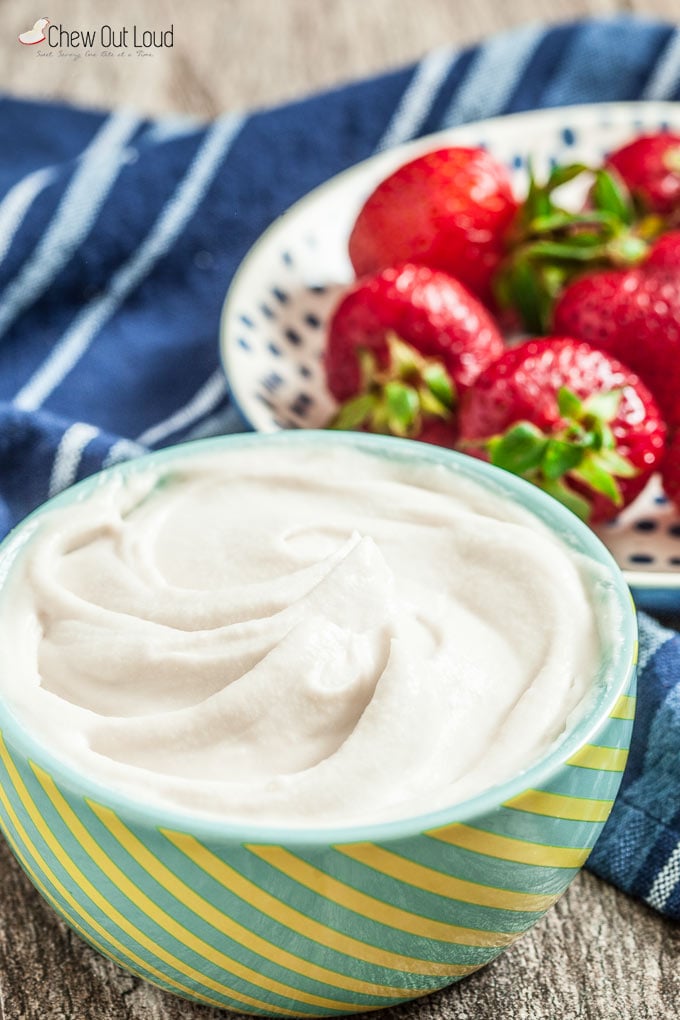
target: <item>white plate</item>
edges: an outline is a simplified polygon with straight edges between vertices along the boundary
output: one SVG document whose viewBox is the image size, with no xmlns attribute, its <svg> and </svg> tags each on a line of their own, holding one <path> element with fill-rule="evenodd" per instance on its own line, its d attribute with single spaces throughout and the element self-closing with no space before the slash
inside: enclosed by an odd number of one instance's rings
<svg viewBox="0 0 680 1020">
<path fill-rule="evenodd" d="M 232 394 L 244 417 L 256 430 L 270 432 L 284 428 L 323 427 L 335 405 L 326 389 L 321 361 L 326 321 L 342 289 L 354 277 L 347 252 L 348 235 L 364 199 L 389 172 L 421 152 L 452 144 L 483 145 L 509 167 L 519 194 L 526 185 L 526 162 L 529 155 L 540 178 L 554 162 L 593 162 L 637 133 L 665 126 L 680 130 L 680 103 L 624 103 L 568 107 L 517 114 L 446 130 L 379 154 L 342 173 L 307 195 L 273 223 L 248 253 L 233 280 L 224 305 L 221 328 L 221 351 Z M 656 479 L 617 522 L 597 530 L 624 571 L 639 603 L 654 608 L 680 608 L 680 515 L 663 499 Z"/>
</svg>

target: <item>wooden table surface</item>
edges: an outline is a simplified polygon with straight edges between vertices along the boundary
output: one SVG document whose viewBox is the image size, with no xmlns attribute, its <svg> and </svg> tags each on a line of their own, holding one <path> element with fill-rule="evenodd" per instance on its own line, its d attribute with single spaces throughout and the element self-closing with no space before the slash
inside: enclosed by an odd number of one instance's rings
<svg viewBox="0 0 680 1020">
<path fill-rule="evenodd" d="M 155 29 L 174 24 L 174 48 L 147 58 L 46 58 L 15 44 L 15 37 L 43 13 L 69 26 L 84 27 L 102 22 L 104 9 L 82 0 L 62 0 L 39 11 L 35 3 L 0 0 L 3 35 L 0 90 L 37 98 L 64 98 L 90 106 L 131 105 L 151 114 L 173 112 L 208 117 L 227 109 L 274 103 L 417 59 L 432 46 L 470 43 L 488 33 L 529 20 L 557 21 L 579 16 L 634 12 L 674 19 L 679 0 L 465 0 L 206 0 L 188 5 L 184 0 L 118 0 L 105 16 L 113 26 L 138 23 Z M 380 1015 L 414 1020 L 670 1020 L 680 1014 L 680 928 L 585 872 L 537 926 L 489 967 L 446 991 Z M 91 950 L 57 919 L 28 882 L 0 841 L 0 1020 L 215 1020 L 224 1014 L 184 1002 L 130 976 Z"/>
</svg>

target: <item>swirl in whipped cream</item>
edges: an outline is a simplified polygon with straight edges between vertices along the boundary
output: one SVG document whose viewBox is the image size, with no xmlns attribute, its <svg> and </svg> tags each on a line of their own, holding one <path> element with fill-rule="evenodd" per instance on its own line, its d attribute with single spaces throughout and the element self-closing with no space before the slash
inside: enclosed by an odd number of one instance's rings
<svg viewBox="0 0 680 1020">
<path fill-rule="evenodd" d="M 418 466 L 342 446 L 327 450 L 294 445 L 282 449 L 266 445 L 188 456 L 106 481 L 84 500 L 49 512 L 20 556 L 5 594 L 0 633 L 8 664 L 0 684 L 16 715 L 43 744 L 86 775 L 138 799 L 228 819 L 303 826 L 395 819 L 450 805 L 508 778 L 537 760 L 560 736 L 591 688 L 600 657 L 590 573 L 539 521 L 514 504 L 439 466 Z"/>
</svg>

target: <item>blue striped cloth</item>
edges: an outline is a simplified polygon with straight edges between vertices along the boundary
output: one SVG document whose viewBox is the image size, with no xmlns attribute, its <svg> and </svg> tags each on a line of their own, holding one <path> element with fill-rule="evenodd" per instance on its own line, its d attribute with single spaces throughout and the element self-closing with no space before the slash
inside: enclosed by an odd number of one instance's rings
<svg viewBox="0 0 680 1020">
<path fill-rule="evenodd" d="M 667 24 L 623 18 L 546 27 L 532 23 L 467 50 L 439 49 L 417 65 L 286 106 L 246 116 L 231 112 L 206 127 L 181 118 L 145 119 L 123 109 L 107 114 L 8 98 L 0 100 L 0 351 L 0 534 L 49 496 L 103 466 L 165 444 L 245 428 L 230 400 L 217 355 L 218 319 L 226 287 L 245 251 L 276 215 L 323 180 L 379 149 L 440 128 L 511 111 L 603 100 L 680 98 L 680 33 Z M 593 871 L 680 920 L 680 636 L 641 615 L 642 657 L 640 706 L 631 759 L 620 798 L 589 864 Z"/>
</svg>

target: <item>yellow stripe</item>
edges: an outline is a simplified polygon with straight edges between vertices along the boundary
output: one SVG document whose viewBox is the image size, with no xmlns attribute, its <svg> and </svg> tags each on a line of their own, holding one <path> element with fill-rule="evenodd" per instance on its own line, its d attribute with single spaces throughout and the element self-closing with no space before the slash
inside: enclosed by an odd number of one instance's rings
<svg viewBox="0 0 680 1020">
<path fill-rule="evenodd" d="M 173 989 L 211 1005 L 224 1006 L 223 1001 L 211 998 L 175 980 L 141 958 L 110 933 L 78 903 L 53 872 L 32 843 L 0 784 L 0 800 L 15 830 L 40 869 L 62 898 L 81 919 L 106 939 L 106 943 L 113 946 L 122 953 L 125 963 L 121 960 L 106 946 L 102 946 L 90 933 L 85 931 L 63 907 L 59 905 L 21 852 L 8 831 L 5 833 L 12 844 L 15 852 L 38 888 L 53 905 L 57 911 L 68 918 L 70 922 L 85 938 L 93 943 L 112 959 L 143 977 L 152 974 Z M 0 755 L 7 766 L 5 746 L 0 735 Z M 130 960 L 134 962 L 140 970 L 131 965 Z M 116 911 L 111 908 L 111 915 Z"/>
<path fill-rule="evenodd" d="M 543 912 L 562 894 L 544 895 L 513 891 L 456 878 L 404 858 L 397 854 L 370 843 L 365 843 L 335 848 L 345 855 L 356 861 L 392 878 L 437 895 L 476 905 L 512 911 L 533 912 Z"/>
<path fill-rule="evenodd" d="M 610 715 L 612 719 L 633 720 L 635 714 L 636 696 L 622 695 L 616 703 Z"/>
<path fill-rule="evenodd" d="M 535 866 L 572 869 L 580 867 L 585 861 L 590 853 L 590 849 L 576 848 L 539 844 L 497 834 L 458 823 L 447 828 L 429 831 L 427 835 L 435 839 L 460 848 L 502 860 Z"/>
<path fill-rule="evenodd" d="M 13 836 L 7 825 L 0 820 L 0 826 L 13 854 L 21 865 L 35 887 L 61 917 L 78 932 L 80 936 L 95 948 L 122 967 L 124 967 L 141 978 L 149 980 L 147 975 L 133 966 L 130 962 L 119 957 L 78 923 L 73 916 L 57 899 L 44 884 Z M 219 1000 L 208 1000 L 212 1003 L 217 1004 Z"/>
<path fill-rule="evenodd" d="M 102 943 L 80 925 L 69 912 L 57 900 L 43 883 L 22 852 L 9 830 L 0 820 L 0 827 L 15 856 L 30 877 L 32 882 L 57 913 L 67 921 L 79 934 L 87 942 L 101 953 L 126 970 L 164 990 L 170 987 L 198 1001 L 224 1009 L 224 1002 L 204 995 L 194 989 L 180 984 L 145 963 L 146 972 L 132 965 L 128 956 L 124 959 L 112 952 L 109 946 Z M 304 1013 L 305 1020 L 314 1020 L 328 1014 Z M 239 1012 L 252 1016 L 262 1015 L 239 1007 Z M 377 1011 L 384 1006 L 366 1006 L 364 1011 Z M 104 933 L 110 942 L 118 942 L 106 932 Z M 157 977 L 156 982 L 148 975 L 153 972 Z M 36 858 L 40 861 L 40 856 L 31 845 Z M 81 916 L 89 917 L 80 909 Z M 127 953 L 127 947 L 121 946 L 123 950 Z"/>
<path fill-rule="evenodd" d="M 361 892 L 307 863 L 281 847 L 248 845 L 247 849 L 297 882 L 313 890 L 322 889 L 325 897 L 343 907 L 379 923 L 413 935 L 466 946 L 501 947 L 511 944 L 521 933 L 492 932 L 444 923 L 393 906 Z"/>
<path fill-rule="evenodd" d="M 148 973 L 134 966 L 128 958 L 124 958 L 119 956 L 111 950 L 110 946 L 101 942 L 75 920 L 74 916 L 61 904 L 42 881 L 25 856 L 6 825 L 2 825 L 3 833 L 16 858 L 22 866 L 36 888 L 57 913 L 91 946 L 118 965 L 146 981 L 153 981 Z M 166 988 L 169 983 L 173 988 L 181 990 L 204 1003 L 224 1007 L 223 1001 L 204 996 L 195 990 L 169 981 L 165 986 L 161 984 L 160 975 L 156 986 Z"/>
<path fill-rule="evenodd" d="M 629 750 L 595 745 L 585 745 L 569 759 L 566 764 L 583 768 L 614 772 L 623 772 L 625 768 Z"/>
<path fill-rule="evenodd" d="M 48 797 L 73 835 L 93 861 L 112 883 L 153 922 L 159 925 L 162 929 L 212 964 L 221 967 L 242 979 L 285 998 L 328 1009 L 343 1009 L 354 1008 L 356 1004 L 322 997 L 307 993 L 271 978 L 242 964 L 209 944 L 180 923 L 143 892 L 102 850 L 85 828 L 57 788 L 51 777 L 36 765 L 31 766 Z M 270 1005 L 251 999 L 249 1003 L 269 1010 Z"/>
<path fill-rule="evenodd" d="M 611 810 L 613 800 L 601 800 L 550 793 L 538 790 L 529 790 L 504 803 L 504 807 L 540 815 L 569 820 L 588 822 L 602 822 L 606 820 Z"/>
<path fill-rule="evenodd" d="M 100 820 L 128 853 L 161 885 L 174 897 L 202 919 L 232 939 L 265 959 L 309 978 L 350 991 L 372 996 L 379 996 L 403 999 L 405 994 L 414 997 L 428 993 L 428 989 L 417 990 L 376 984 L 347 976 L 315 964 L 298 956 L 263 938 L 237 922 L 197 893 L 160 861 L 121 821 L 113 811 L 88 800 L 88 804 Z M 240 897 L 252 906 L 252 901 L 246 894 Z M 238 895 L 233 887 L 229 886 L 230 891 Z"/>
<path fill-rule="evenodd" d="M 76 866 L 46 825 L 30 796 L 0 737 L 0 754 L 18 795 L 32 822 L 51 851 L 64 869 L 95 905 L 110 917 L 117 926 L 142 946 L 186 976 L 196 980 L 195 971 L 181 960 L 170 953 L 138 929 L 106 899 Z M 238 992 L 202 974 L 199 978 L 206 986 L 217 992 L 235 1000 L 262 1010 L 296 1016 L 298 1012 L 281 1007 L 275 1007 L 268 1003 Z M 66 817 L 70 813 L 87 838 L 97 848 L 99 858 L 105 859 L 103 854 L 86 833 L 81 824 L 56 789 L 51 778 L 37 766 L 31 765 L 46 793 L 52 786 L 56 798 L 50 798 L 55 806 L 62 801 L 66 809 Z M 143 898 L 142 892 L 134 887 L 137 899 L 133 895 L 133 901 L 139 906 Z M 160 972 L 141 961 L 142 965 L 174 984 Z M 128 885 L 132 885 L 118 868 L 112 865 L 111 870 L 116 870 Z M 165 915 L 172 926 L 179 928 L 169 915 Z M 77 910 L 79 904 L 73 900 Z M 107 935 L 105 930 L 101 929 L 103 934 Z"/>
<path fill-rule="evenodd" d="M 248 880 L 228 865 L 192 836 L 167 830 L 161 830 L 164 835 L 195 864 L 236 894 L 252 903 L 256 908 L 292 930 L 322 945 L 368 964 L 408 973 L 449 978 L 467 975 L 478 967 L 473 966 L 438 963 L 399 954 L 378 948 L 326 926 L 282 902 Z"/>
</svg>

